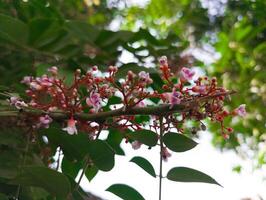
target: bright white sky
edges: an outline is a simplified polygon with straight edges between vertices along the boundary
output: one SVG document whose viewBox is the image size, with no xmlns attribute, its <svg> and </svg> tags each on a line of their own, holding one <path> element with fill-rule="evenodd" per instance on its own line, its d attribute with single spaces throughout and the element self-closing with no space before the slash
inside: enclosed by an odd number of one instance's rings
<svg viewBox="0 0 266 200">
<path fill-rule="evenodd" d="M 198 147 L 184 153 L 173 153 L 168 162 L 163 163 L 163 168 L 164 176 L 172 167 L 181 166 L 190 167 L 201 171 L 211 176 L 224 186 L 224 188 L 211 184 L 197 183 L 179 183 L 170 181 L 166 179 L 163 180 L 163 200 L 172 200 L 176 199 L 187 200 L 239 200 L 245 197 L 252 197 L 252 200 L 259 200 L 258 194 L 266 200 L 266 181 L 262 180 L 266 173 L 266 169 L 252 173 L 250 162 L 241 160 L 232 152 L 225 152 L 221 153 L 212 147 L 210 140 L 210 134 L 202 132 Z M 141 156 L 147 158 L 153 165 L 156 171 L 159 172 L 159 148 L 154 148 L 150 150 L 144 145 L 138 150 L 133 150 L 130 144 L 123 143 L 122 146 L 126 152 L 126 156 L 116 156 L 116 163 L 114 169 L 109 172 L 100 172 L 90 183 L 84 178 L 81 186 L 106 200 L 121 200 L 116 196 L 104 190 L 111 185 L 117 183 L 123 183 L 133 187 L 141 193 L 146 200 L 154 200 L 158 199 L 158 178 L 154 178 L 148 174 L 134 163 L 128 161 L 135 156 Z M 239 163 L 244 166 L 244 170 L 240 175 L 232 171 L 232 167 Z"/>
</svg>

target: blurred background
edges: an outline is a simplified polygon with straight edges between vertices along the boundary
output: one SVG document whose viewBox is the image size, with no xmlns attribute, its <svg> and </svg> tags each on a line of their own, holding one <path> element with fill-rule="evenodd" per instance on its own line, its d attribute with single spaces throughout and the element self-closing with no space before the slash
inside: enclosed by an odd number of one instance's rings
<svg viewBox="0 0 266 200">
<path fill-rule="evenodd" d="M 246 104 L 248 113 L 245 119 L 234 118 L 226 121 L 227 125 L 233 127 L 234 132 L 227 141 L 221 135 L 217 125 L 208 125 L 209 131 L 194 136 L 201 144 L 198 151 L 192 150 L 187 157 L 173 156 L 169 163 L 176 161 L 197 167 L 209 173 L 225 184 L 225 189 L 218 189 L 211 186 L 188 185 L 184 189 L 181 184 L 171 183 L 178 189 L 170 196 L 165 196 L 164 200 L 178 199 L 179 194 L 181 199 L 240 199 L 245 200 L 252 199 L 256 200 L 266 199 L 266 164 L 266 23 L 266 0 L 260 0 L 0 0 L 0 91 L 18 92 L 22 94 L 24 89 L 20 82 L 24 75 L 38 75 L 51 66 L 59 66 L 66 75 L 79 68 L 85 71 L 90 67 L 95 65 L 104 70 L 110 65 L 117 65 L 120 69 L 119 77 L 123 77 L 129 69 L 136 72 L 143 70 L 139 67 L 153 68 L 157 66 L 158 58 L 164 55 L 168 57 L 172 70 L 177 73 L 183 66 L 193 68 L 201 74 L 217 77 L 220 84 L 229 89 L 236 90 L 237 94 L 233 95 L 228 103 L 228 108 L 234 108 L 241 104 Z M 108 196 L 103 192 L 107 187 L 104 182 L 107 178 L 113 184 L 120 172 L 127 169 L 126 165 L 122 168 L 124 159 L 119 156 L 113 174 L 100 174 L 90 183 L 85 182 L 83 187 L 107 199 L 116 199 L 114 195 Z M 148 189 L 154 186 L 154 180 L 147 180 L 147 191 L 141 186 L 136 186 L 137 182 L 131 184 L 149 199 L 155 198 Z M 191 196 L 183 196 L 178 190 L 192 190 Z M 142 153 L 130 149 L 123 147 L 128 155 Z M 132 179 L 143 176 L 134 171 L 128 172 L 132 174 Z M 175 190 L 172 186 L 165 186 L 165 194 L 169 194 L 168 188 Z M 119 181 L 124 182 L 131 178 L 125 177 Z M 150 157 L 158 157 L 158 152 Z M 154 158 L 155 164 L 159 161 Z M 193 190 L 197 196 L 193 196 Z"/>
</svg>

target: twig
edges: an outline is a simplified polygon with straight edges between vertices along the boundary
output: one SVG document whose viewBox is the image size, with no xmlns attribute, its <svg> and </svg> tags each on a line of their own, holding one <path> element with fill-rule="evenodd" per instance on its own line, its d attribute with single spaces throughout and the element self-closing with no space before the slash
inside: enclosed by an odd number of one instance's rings
<svg viewBox="0 0 266 200">
<path fill-rule="evenodd" d="M 31 134 L 30 133 L 26 133 L 28 134 L 27 137 L 26 145 L 25 150 L 23 157 L 23 159 L 22 163 L 19 168 L 19 174 L 21 171 L 21 167 L 25 165 L 26 159 L 26 155 L 28 151 L 29 147 L 30 139 Z M 18 200 L 19 198 L 20 191 L 21 189 L 21 185 L 19 184 L 17 189 L 15 199 Z M 30 128 L 29 131 L 31 130 Z"/>
<path fill-rule="evenodd" d="M 101 122 L 111 117 L 116 117 L 124 115 L 124 116 L 139 115 L 152 115 L 159 116 L 163 114 L 168 114 L 184 112 L 188 111 L 199 105 L 199 103 L 202 103 L 214 98 L 221 96 L 227 96 L 231 94 L 235 93 L 235 91 L 231 91 L 227 92 L 221 92 L 214 94 L 210 96 L 200 97 L 196 99 L 183 102 L 170 108 L 170 104 L 164 104 L 157 106 L 146 107 L 142 108 L 143 107 L 137 107 L 124 109 L 124 107 L 119 109 L 109 111 L 90 114 L 86 113 L 77 113 L 74 115 L 75 119 L 90 121 Z M 28 108 L 25 108 L 21 111 L 19 111 L 11 107 L 0 111 L 0 117 L 12 117 L 24 114 L 32 116 L 38 116 L 44 114 L 48 114 L 56 121 L 60 121 L 65 120 L 69 118 L 69 113 L 59 112 L 47 112 L 40 110 Z"/>
<path fill-rule="evenodd" d="M 161 200 L 162 194 L 162 169 L 163 153 L 163 140 L 162 142 L 163 133 L 164 129 L 163 131 L 163 118 L 161 115 L 159 119 L 160 127 L 160 167 L 159 171 L 160 169 L 159 174 L 159 200 Z"/>
</svg>

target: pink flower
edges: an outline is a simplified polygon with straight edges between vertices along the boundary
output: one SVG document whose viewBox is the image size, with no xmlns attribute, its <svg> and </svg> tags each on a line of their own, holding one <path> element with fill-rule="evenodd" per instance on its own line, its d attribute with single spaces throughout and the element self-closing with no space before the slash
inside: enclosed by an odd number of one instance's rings
<svg viewBox="0 0 266 200">
<path fill-rule="evenodd" d="M 136 150 L 140 148 L 142 144 L 143 143 L 141 143 L 138 141 L 133 141 L 131 144 L 133 149 Z"/>
<path fill-rule="evenodd" d="M 66 127 L 61 130 L 67 131 L 67 133 L 71 135 L 76 134 L 77 134 L 76 122 L 77 121 L 72 118 L 70 118 L 67 122 L 67 127 Z"/>
<path fill-rule="evenodd" d="M 53 121 L 51 117 L 48 115 L 43 116 L 39 117 L 39 123 L 37 125 L 38 128 L 42 128 L 41 127 L 45 128 L 49 128 L 49 124 Z"/>
<path fill-rule="evenodd" d="M 188 68 L 184 67 L 181 69 L 180 76 L 180 78 L 182 82 L 186 82 L 192 80 L 192 79 L 195 74 L 196 73 Z"/>
<path fill-rule="evenodd" d="M 8 100 L 11 106 L 15 106 L 17 109 L 21 109 L 21 108 L 29 106 L 23 101 L 19 100 L 19 98 L 17 97 L 12 97 Z"/>
<path fill-rule="evenodd" d="M 166 147 L 163 147 L 161 154 L 162 154 L 162 157 L 164 161 L 168 161 L 168 159 L 171 155 L 171 154 L 167 149 Z"/>
<path fill-rule="evenodd" d="M 168 64 L 167 61 L 167 57 L 165 56 L 163 56 L 159 58 L 159 63 L 162 65 L 167 65 Z"/>
<path fill-rule="evenodd" d="M 143 83 L 150 84 L 153 82 L 151 78 L 150 77 L 149 73 L 147 73 L 143 71 L 142 71 L 138 74 L 140 79 Z"/>
<path fill-rule="evenodd" d="M 87 97 L 86 100 L 87 105 L 92 106 L 94 108 L 95 112 L 98 112 L 101 106 L 101 102 L 99 101 L 101 101 L 100 94 L 95 92 L 91 94 L 90 97 Z"/>
<path fill-rule="evenodd" d="M 30 84 L 30 88 L 33 90 L 37 90 L 38 91 L 42 89 L 42 86 L 39 84 L 35 82 L 31 82 Z"/>
<path fill-rule="evenodd" d="M 245 110 L 246 106 L 247 105 L 243 104 L 241 105 L 237 108 L 234 110 L 234 113 L 241 117 L 244 117 L 246 114 L 246 108 Z"/>
<path fill-rule="evenodd" d="M 173 90 L 173 92 L 171 93 L 165 93 L 164 96 L 168 101 L 171 105 L 170 106 L 171 109 L 174 105 L 179 104 L 181 103 L 181 99 L 182 95 L 180 92 Z"/>
<path fill-rule="evenodd" d="M 31 76 L 25 76 L 21 82 L 22 83 L 29 85 L 30 85 L 31 81 L 32 83 L 33 77 Z"/>
<path fill-rule="evenodd" d="M 54 66 L 50 68 L 49 67 L 47 71 L 53 74 L 53 75 L 57 75 L 58 71 L 58 68 L 55 66 Z"/>
<path fill-rule="evenodd" d="M 194 86 L 192 89 L 192 91 L 200 94 L 207 94 L 208 91 L 207 88 L 208 90 L 207 86 L 203 85 L 196 85 L 198 86 Z"/>
</svg>

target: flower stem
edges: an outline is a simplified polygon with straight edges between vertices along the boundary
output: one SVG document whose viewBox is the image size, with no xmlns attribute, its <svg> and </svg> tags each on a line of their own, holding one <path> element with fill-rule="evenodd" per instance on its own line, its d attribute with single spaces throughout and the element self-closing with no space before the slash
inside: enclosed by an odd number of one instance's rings
<svg viewBox="0 0 266 200">
<path fill-rule="evenodd" d="M 160 127 L 160 167 L 159 171 L 160 169 L 159 174 L 159 200 L 163 199 L 162 198 L 162 172 L 163 156 L 162 158 L 163 154 L 163 141 L 162 143 L 163 131 L 164 131 L 163 128 L 163 118 L 161 115 L 159 119 Z"/>
</svg>

